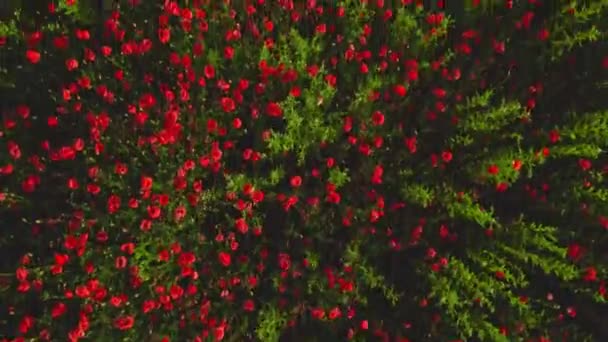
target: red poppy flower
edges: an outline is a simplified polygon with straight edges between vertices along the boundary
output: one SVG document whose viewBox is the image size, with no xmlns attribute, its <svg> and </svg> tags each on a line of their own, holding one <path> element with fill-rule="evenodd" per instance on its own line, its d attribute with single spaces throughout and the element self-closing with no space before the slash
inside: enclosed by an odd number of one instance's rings
<svg viewBox="0 0 608 342">
<path fill-rule="evenodd" d="M 180 221 L 185 217 L 187 212 L 185 207 L 181 206 L 178 206 L 174 211 L 174 217 L 175 221 Z"/>
<path fill-rule="evenodd" d="M 68 48 L 69 44 L 69 38 L 66 36 L 58 36 L 60 37 L 56 37 L 53 39 L 53 43 L 54 47 L 60 50 L 63 50 Z"/>
<path fill-rule="evenodd" d="M 122 269 L 126 267 L 128 262 L 127 258 L 124 256 L 120 256 L 115 259 L 115 267 L 118 269 Z"/>
<path fill-rule="evenodd" d="M 145 177 L 141 177 L 140 183 L 141 189 L 142 191 L 149 190 L 152 188 L 153 180 L 151 177 L 149 177 L 143 176 Z"/>
<path fill-rule="evenodd" d="M 51 312 L 51 316 L 53 319 L 57 318 L 61 316 L 65 313 L 67 312 L 67 307 L 63 302 L 59 302 L 55 304 Z"/>
<path fill-rule="evenodd" d="M 243 309 L 248 312 L 253 312 L 255 308 L 255 305 L 253 301 L 254 300 L 248 299 L 243 302 Z"/>
<path fill-rule="evenodd" d="M 76 29 L 75 31 L 75 35 L 78 40 L 85 40 L 85 41 L 90 39 L 90 35 L 89 31 L 85 29 L 85 30 Z"/>
<path fill-rule="evenodd" d="M 111 195 L 108 199 L 107 205 L 108 213 L 112 214 L 116 212 L 117 212 L 121 205 L 121 200 L 119 196 L 115 195 Z"/>
<path fill-rule="evenodd" d="M 372 114 L 372 121 L 375 126 L 380 126 L 384 124 L 384 120 L 385 120 L 383 113 L 379 112 L 381 111 L 377 111 Z"/>
<path fill-rule="evenodd" d="M 299 187 L 302 183 L 302 178 L 299 176 L 295 176 L 291 178 L 290 182 L 291 186 L 295 188 Z"/>
<path fill-rule="evenodd" d="M 515 160 L 512 162 L 512 166 L 515 171 L 519 171 L 521 168 L 523 164 L 521 160 Z"/>
<path fill-rule="evenodd" d="M 215 68 L 211 65 L 206 65 L 203 70 L 204 74 L 207 79 L 211 79 L 215 77 Z"/>
<path fill-rule="evenodd" d="M 123 316 L 116 319 L 115 318 L 114 325 L 115 327 L 120 330 L 128 330 L 132 328 L 134 324 L 134 318 L 131 316 Z"/>
<path fill-rule="evenodd" d="M 267 114 L 272 117 L 278 117 L 282 116 L 283 113 L 281 108 L 278 103 L 271 102 L 267 104 L 266 110 Z"/>
<path fill-rule="evenodd" d="M 161 214 L 161 210 L 159 207 L 155 206 L 148 206 L 147 209 L 148 214 L 151 219 L 155 219 L 159 218 Z"/>
<path fill-rule="evenodd" d="M 567 255 L 571 260 L 576 261 L 580 259 L 583 255 L 584 253 L 584 249 L 578 244 L 574 243 L 569 245 L 567 251 Z"/>
<path fill-rule="evenodd" d="M 499 192 L 505 192 L 508 188 L 509 187 L 508 183 L 502 182 L 501 182 L 496 185 L 496 190 Z"/>
<path fill-rule="evenodd" d="M 394 93 L 397 95 L 401 97 L 404 97 L 407 93 L 407 89 L 405 86 L 401 85 L 395 85 L 393 89 Z"/>
<path fill-rule="evenodd" d="M 159 41 L 163 44 L 165 44 L 169 42 L 171 36 L 171 32 L 169 28 L 162 28 L 158 30 L 158 35 Z"/>
<path fill-rule="evenodd" d="M 70 71 L 72 71 L 78 68 L 79 64 L 77 60 L 73 58 L 66 60 L 66 68 Z"/>
<path fill-rule="evenodd" d="M 218 255 L 218 260 L 222 266 L 226 267 L 230 266 L 231 262 L 231 255 L 228 253 L 224 252 L 220 252 Z"/>
<path fill-rule="evenodd" d="M 26 57 L 28 61 L 32 64 L 38 64 L 41 58 L 41 54 L 37 51 L 33 50 L 27 50 L 26 53 Z"/>
<path fill-rule="evenodd" d="M 105 46 L 105 45 L 101 47 L 102 56 L 107 57 L 112 53 L 112 48 L 109 46 Z"/>
<path fill-rule="evenodd" d="M 222 110 L 227 113 L 233 112 L 235 110 L 236 106 L 234 100 L 228 97 L 224 97 L 220 100 L 221 104 Z"/>
<path fill-rule="evenodd" d="M 449 151 L 443 151 L 441 155 L 442 159 L 445 163 L 449 163 L 452 159 L 452 153 Z"/>
<path fill-rule="evenodd" d="M 589 170 L 592 166 L 592 162 L 590 160 L 586 159 L 579 159 L 578 164 L 580 168 L 584 171 L 585 171 Z"/>
</svg>

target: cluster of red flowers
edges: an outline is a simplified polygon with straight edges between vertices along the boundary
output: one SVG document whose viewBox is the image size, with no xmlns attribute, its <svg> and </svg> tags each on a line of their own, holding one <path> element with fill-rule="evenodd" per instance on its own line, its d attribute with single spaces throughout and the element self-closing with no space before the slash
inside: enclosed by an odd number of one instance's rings
<svg viewBox="0 0 608 342">
<path fill-rule="evenodd" d="M 44 21 L 17 36 L 0 37 L 0 50 L 15 46 L 24 65 L 15 72 L 15 97 L 4 110 L 0 135 L 0 220 L 14 226 L 22 244 L 13 243 L 6 265 L 18 263 L 7 303 L 11 324 L 6 333 L 16 341 L 94 338 L 112 340 L 123 334 L 136 341 L 158 335 L 164 340 L 220 340 L 234 332 L 243 339 L 275 328 L 301 328 L 308 317 L 327 323 L 340 336 L 405 341 L 444 329 L 440 300 L 411 282 L 413 276 L 448 273 L 453 250 L 467 250 L 472 240 L 494 241 L 494 227 L 484 227 L 486 234 L 467 234 L 464 223 L 450 220 L 455 210 L 437 210 L 440 200 L 419 190 L 422 205 L 406 203 L 402 190 L 408 181 L 428 184 L 459 185 L 456 202 L 526 193 L 532 203 L 555 202 L 548 179 L 525 184 L 514 181 L 528 165 L 547 157 L 562 142 L 558 128 L 535 127 L 534 153 L 528 161 L 513 152 L 508 159 L 484 164 L 469 185 L 458 181 L 476 161 L 447 142 L 464 118 L 458 107 L 501 77 L 528 114 L 538 108 L 549 85 L 514 74 L 522 47 L 489 29 L 466 28 L 454 35 L 448 52 L 433 48 L 449 35 L 444 1 L 437 1 L 438 11 L 423 10 L 422 1 L 345 1 L 328 6 L 319 1 L 191 1 L 182 6 L 178 1 L 125 1 L 104 20 L 101 34 L 80 26 L 70 14 L 77 1 L 64 0 L 59 7 L 51 0 Z M 537 20 L 541 2 L 530 0 L 519 9 L 509 0 L 502 10 L 512 16 L 499 23 L 532 46 L 543 46 L 554 37 L 546 24 Z M 601 271 L 586 260 L 588 248 L 583 241 L 569 244 L 566 257 L 574 264 L 585 264 L 580 279 L 601 297 L 608 298 Z M 585 175 L 585 188 L 591 188 L 608 169 L 596 173 L 599 162 L 581 156 L 576 171 Z M 495 321 L 502 335 L 536 334 L 502 316 Z M 608 231 L 608 219 L 585 205 L 582 212 L 596 225 Z M 419 291 L 413 296 L 399 299 L 400 306 L 414 311 L 383 309 L 400 291 Z M 491 79 L 483 63 L 508 67 L 508 71 Z M 492 269 L 493 279 L 507 285 L 512 277 L 506 270 Z M 387 255 L 410 268 L 400 266 L 403 277 L 384 265 Z M 575 307 L 556 308 L 561 317 L 577 317 Z M 599 70 L 608 70 L 608 56 L 596 63 Z M 520 123 L 530 131 L 526 115 Z M 377 303 L 378 291 L 386 298 Z"/>
</svg>

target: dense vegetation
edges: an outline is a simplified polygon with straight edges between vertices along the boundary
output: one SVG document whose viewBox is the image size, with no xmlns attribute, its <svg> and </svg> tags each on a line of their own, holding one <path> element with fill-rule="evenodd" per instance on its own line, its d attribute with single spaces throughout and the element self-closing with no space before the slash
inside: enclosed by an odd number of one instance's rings
<svg viewBox="0 0 608 342">
<path fill-rule="evenodd" d="M 2 102 L 0 140 L 0 340 L 181 341 L 335 341 L 562 341 L 607 340 L 608 211 L 608 1 L 490 1 L 444 2 L 361 0 L 319 1 L 265 0 L 116 1 L 107 15 L 82 0 L 51 0 L 17 8 L 0 23 L 0 98 Z"/>
</svg>

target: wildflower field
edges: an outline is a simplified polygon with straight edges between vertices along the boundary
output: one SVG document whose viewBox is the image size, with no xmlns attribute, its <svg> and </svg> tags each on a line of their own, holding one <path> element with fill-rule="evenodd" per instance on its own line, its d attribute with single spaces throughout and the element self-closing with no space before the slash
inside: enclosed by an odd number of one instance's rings
<svg viewBox="0 0 608 342">
<path fill-rule="evenodd" d="M 608 1 L 494 0 L 441 1 L 399 0 L 120 0 L 114 1 L 42 0 L 25 2 L 3 10 L 0 35 L 0 341 L 454 341 L 608 341 L 608 156 Z"/>
</svg>

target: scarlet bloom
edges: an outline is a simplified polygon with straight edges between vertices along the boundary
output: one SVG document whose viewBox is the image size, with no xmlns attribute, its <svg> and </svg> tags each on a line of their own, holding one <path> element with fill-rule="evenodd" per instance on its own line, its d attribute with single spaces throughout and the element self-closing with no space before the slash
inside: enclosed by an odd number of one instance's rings
<svg viewBox="0 0 608 342">
<path fill-rule="evenodd" d="M 407 90 L 405 86 L 401 85 L 395 85 L 393 89 L 394 93 L 399 96 L 402 97 L 403 97 L 407 94 Z"/>
<path fill-rule="evenodd" d="M 592 166 L 592 164 L 590 160 L 586 159 L 579 159 L 578 163 L 580 167 L 583 171 L 585 171 L 589 170 Z"/>
<path fill-rule="evenodd" d="M 124 175 L 127 173 L 128 169 L 127 165 L 123 163 L 117 163 L 115 166 L 115 173 L 119 175 Z"/>
<path fill-rule="evenodd" d="M 58 302 L 53 308 L 51 312 L 51 314 L 52 318 L 56 318 L 59 317 L 64 314 L 67 310 L 67 306 L 62 302 Z"/>
<path fill-rule="evenodd" d="M 302 178 L 299 176 L 295 176 L 291 178 L 290 183 L 292 187 L 296 188 L 300 186 L 301 186 L 302 182 Z"/>
<path fill-rule="evenodd" d="M 218 252 L 218 260 L 222 266 L 226 267 L 230 266 L 231 262 L 231 255 L 228 253 L 224 252 L 220 252 L 219 254 Z"/>
<path fill-rule="evenodd" d="M 383 168 L 383 167 L 379 165 L 375 167 L 371 178 L 371 182 L 374 184 L 382 184 Z"/>
<path fill-rule="evenodd" d="M 550 34 L 548 29 L 544 28 L 538 32 L 538 36 L 539 40 L 540 40 L 544 41 L 548 39 Z"/>
<path fill-rule="evenodd" d="M 449 163 L 452 159 L 452 153 L 449 151 L 443 151 L 441 155 L 442 159 L 445 163 Z"/>
<path fill-rule="evenodd" d="M 147 209 L 148 213 L 150 218 L 154 219 L 159 218 L 161 213 L 161 209 L 159 207 L 155 206 L 148 206 Z"/>
<path fill-rule="evenodd" d="M 223 97 L 220 102 L 221 102 L 221 104 L 223 111 L 227 113 L 232 112 L 235 110 L 236 106 L 234 100 L 228 97 Z"/>
<path fill-rule="evenodd" d="M 128 262 L 126 257 L 124 256 L 120 256 L 116 258 L 115 263 L 115 267 L 118 269 L 122 269 L 126 267 Z"/>
<path fill-rule="evenodd" d="M 28 61 L 32 64 L 38 64 L 41 58 L 41 54 L 37 51 L 33 50 L 28 50 L 26 53 L 26 57 Z"/>
<path fill-rule="evenodd" d="M 323 309 L 319 308 L 314 308 L 316 309 L 312 309 L 311 312 L 312 317 L 316 319 L 322 319 L 325 315 L 325 313 Z"/>
<path fill-rule="evenodd" d="M 145 177 L 145 176 L 141 178 L 141 190 L 145 191 L 146 190 L 150 190 L 152 187 L 153 181 L 151 177 Z"/>
<path fill-rule="evenodd" d="M 178 206 L 174 211 L 174 218 L 176 221 L 180 221 L 185 217 L 187 212 L 185 207 L 183 206 Z"/>
<path fill-rule="evenodd" d="M 337 77 L 335 75 L 329 74 L 325 76 L 325 80 L 331 87 L 335 87 L 337 82 Z"/>
<path fill-rule="evenodd" d="M 29 193 L 34 192 L 37 186 L 40 182 L 40 180 L 38 176 L 30 175 L 22 182 L 22 189 L 24 192 Z"/>
<path fill-rule="evenodd" d="M 433 95 L 437 98 L 440 99 L 445 98 L 445 97 L 447 93 L 444 89 L 440 88 L 434 88 L 432 91 Z"/>
<path fill-rule="evenodd" d="M 377 111 L 372 114 L 372 121 L 374 125 L 378 126 L 383 125 L 385 120 L 384 115 L 379 111 Z"/>
<path fill-rule="evenodd" d="M 330 191 L 327 195 L 326 197 L 326 201 L 330 203 L 337 204 L 338 204 L 341 202 L 341 198 L 340 194 L 334 191 Z"/>
<path fill-rule="evenodd" d="M 522 165 L 522 161 L 518 160 L 514 160 L 512 164 L 512 166 L 514 170 L 518 171 L 520 170 Z"/>
<path fill-rule="evenodd" d="M 579 260 L 582 256 L 584 252 L 582 247 L 575 243 L 569 245 L 567 251 L 567 255 L 571 260 L 575 261 Z"/>
<path fill-rule="evenodd" d="M 320 24 L 316 26 L 315 31 L 320 34 L 324 34 L 325 33 L 327 29 L 326 24 Z"/>
<path fill-rule="evenodd" d="M 131 316 L 125 316 L 117 318 L 114 322 L 114 325 L 117 329 L 122 330 L 127 330 L 131 329 L 134 324 L 134 318 Z"/>
<path fill-rule="evenodd" d="M 170 29 L 168 28 L 162 28 L 158 30 L 158 37 L 160 42 L 164 44 L 168 43 L 170 39 L 171 33 Z"/>
<path fill-rule="evenodd" d="M 224 338 L 225 334 L 225 328 L 221 326 L 214 329 L 214 336 L 216 341 L 220 341 Z"/>
<path fill-rule="evenodd" d="M 121 203 L 121 200 L 119 196 L 115 195 L 111 195 L 108 199 L 107 208 L 108 208 L 108 212 L 111 214 L 115 213 L 120 207 Z"/>
<path fill-rule="evenodd" d="M 247 223 L 244 218 L 238 218 L 235 222 L 236 229 L 241 233 L 244 234 L 248 232 L 249 227 Z"/>
<path fill-rule="evenodd" d="M 67 48 L 69 44 L 69 38 L 66 36 L 58 36 L 60 37 L 55 37 L 53 40 L 53 44 L 55 48 L 62 50 Z"/>
<path fill-rule="evenodd" d="M 73 58 L 66 60 L 66 68 L 70 71 L 75 70 L 77 67 L 78 69 L 79 64 L 77 60 Z"/>
<path fill-rule="evenodd" d="M 224 48 L 224 57 L 229 60 L 231 60 L 234 56 L 234 48 L 233 48 L 229 46 Z"/>
<path fill-rule="evenodd" d="M 112 53 L 112 48 L 104 45 L 104 46 L 101 47 L 102 56 L 107 57 Z"/>
<path fill-rule="evenodd" d="M 503 192 L 507 190 L 509 185 L 508 184 L 504 182 L 501 182 L 496 185 L 496 190 L 499 192 Z"/>
<path fill-rule="evenodd" d="M 416 136 L 412 136 L 414 137 L 407 137 L 404 139 L 404 143 L 407 148 L 408 148 L 409 152 L 413 154 L 414 153 L 417 151 L 417 140 Z"/>
<path fill-rule="evenodd" d="M 238 129 L 242 127 L 242 120 L 241 120 L 238 118 L 234 118 L 232 122 L 232 124 L 233 128 Z"/>
<path fill-rule="evenodd" d="M 258 203 L 262 201 L 263 201 L 264 197 L 264 193 L 260 190 L 255 190 L 252 194 L 252 199 L 254 203 Z"/>
<path fill-rule="evenodd" d="M 594 267 L 590 266 L 585 270 L 585 273 L 582 279 L 588 282 L 592 282 L 597 280 L 597 271 Z"/>
<path fill-rule="evenodd" d="M 494 165 L 490 165 L 492 166 L 489 166 L 487 171 L 488 171 L 489 174 L 494 175 L 498 174 L 499 170 L 498 166 Z"/>
<path fill-rule="evenodd" d="M 9 141 L 7 144 L 8 149 L 11 156 L 14 160 L 20 159 L 21 155 L 21 151 L 19 145 L 16 143 L 12 141 Z"/>
<path fill-rule="evenodd" d="M 28 272 L 26 268 L 21 267 L 16 270 L 16 277 L 19 281 L 23 282 L 27 280 Z"/>
<path fill-rule="evenodd" d="M 559 131 L 555 130 L 551 130 L 549 133 L 549 138 L 550 142 L 554 144 L 556 143 L 560 140 L 560 136 Z"/>
<path fill-rule="evenodd" d="M 16 107 L 16 112 L 21 118 L 26 119 L 29 117 L 30 113 L 30 109 L 28 106 L 24 105 L 20 105 Z"/>
<path fill-rule="evenodd" d="M 281 117 L 283 112 L 281 108 L 277 103 L 271 102 L 267 104 L 266 110 L 267 114 L 272 117 Z"/>
<path fill-rule="evenodd" d="M 93 195 L 96 195 L 100 193 L 101 189 L 97 184 L 88 184 L 87 187 L 87 192 L 88 192 Z"/>
<path fill-rule="evenodd" d="M 285 271 L 288 270 L 291 265 L 291 260 L 289 255 L 285 253 L 280 253 L 278 258 L 279 268 Z"/>
<path fill-rule="evenodd" d="M 76 29 L 75 34 L 76 38 L 80 40 L 89 40 L 90 38 L 90 34 L 88 30 L 84 30 Z"/>
<path fill-rule="evenodd" d="M 23 334 L 27 333 L 32 327 L 34 324 L 34 318 L 31 316 L 25 316 L 19 324 L 19 332 Z"/>
<path fill-rule="evenodd" d="M 333 320 L 341 316 L 341 310 L 337 307 L 336 307 L 331 310 L 330 309 L 329 315 L 329 319 Z"/>
<path fill-rule="evenodd" d="M 254 311 L 255 307 L 253 300 L 249 299 L 248 299 L 244 301 L 243 305 L 243 309 L 248 312 L 250 312 Z"/>
<path fill-rule="evenodd" d="M 205 78 L 210 79 L 215 77 L 215 70 L 213 66 L 211 65 L 206 65 L 204 68 L 204 72 Z"/>
</svg>

